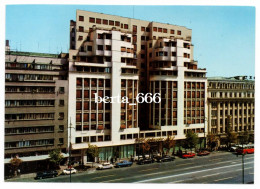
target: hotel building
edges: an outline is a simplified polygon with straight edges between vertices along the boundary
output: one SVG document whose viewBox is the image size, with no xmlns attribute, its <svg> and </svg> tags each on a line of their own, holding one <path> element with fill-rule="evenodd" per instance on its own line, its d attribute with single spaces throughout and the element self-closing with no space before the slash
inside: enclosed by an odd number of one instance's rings
<svg viewBox="0 0 260 189">
<path fill-rule="evenodd" d="M 255 113 L 254 103 L 255 99 L 255 82 L 252 78 L 248 78 L 244 76 L 239 76 L 230 78 L 224 77 L 216 77 L 208 78 L 208 113 L 209 117 L 208 122 L 208 132 L 219 136 L 218 145 L 225 144 L 225 138 L 228 125 L 230 123 L 232 131 L 238 133 L 238 135 L 244 131 L 248 131 L 250 135 L 254 135 L 255 117 L 254 115 Z"/>
<path fill-rule="evenodd" d="M 192 31 L 186 27 L 147 21 L 97 13 L 87 11 L 77 10 L 76 15 L 76 21 L 70 21 L 69 80 L 69 92 L 68 123 L 71 127 L 72 156 L 76 159 L 80 159 L 84 162 L 91 161 L 86 152 L 89 143 L 97 145 L 100 149 L 100 160 L 106 160 L 116 156 L 120 158 L 128 158 L 135 155 L 135 139 L 140 138 L 165 138 L 169 136 L 174 136 L 176 140 L 184 139 L 188 128 L 199 135 L 199 137 L 204 137 L 207 130 L 207 123 L 205 123 L 207 112 L 206 98 L 207 88 L 206 69 L 198 69 L 198 65 L 193 56 Z M 161 103 L 137 103 L 136 99 L 137 93 L 161 93 Z M 95 92 L 101 97 L 127 96 L 129 100 L 128 104 L 115 102 L 111 103 L 95 103 Z"/>
</svg>

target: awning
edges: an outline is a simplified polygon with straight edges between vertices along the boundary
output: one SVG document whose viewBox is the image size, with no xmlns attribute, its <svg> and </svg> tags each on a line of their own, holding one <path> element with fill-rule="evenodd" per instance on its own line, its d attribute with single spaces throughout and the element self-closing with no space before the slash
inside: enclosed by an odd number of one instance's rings
<svg viewBox="0 0 260 189">
<path fill-rule="evenodd" d="M 19 157 L 19 159 L 20 159 L 24 162 L 36 161 L 45 160 L 49 159 L 50 158 L 49 155 L 40 155 L 36 156 L 32 156 L 24 157 Z M 10 163 L 10 160 L 13 158 L 5 158 L 4 161 L 5 165 L 6 164 Z M 63 157 L 65 158 L 69 156 L 69 154 L 66 154 L 62 153 Z"/>
</svg>

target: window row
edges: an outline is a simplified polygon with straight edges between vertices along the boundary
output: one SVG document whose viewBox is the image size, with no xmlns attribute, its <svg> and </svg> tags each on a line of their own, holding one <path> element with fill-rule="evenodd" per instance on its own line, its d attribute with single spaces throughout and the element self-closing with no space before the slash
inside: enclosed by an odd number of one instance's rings
<svg viewBox="0 0 260 189">
<path fill-rule="evenodd" d="M 36 133 L 42 133 L 49 132 L 53 133 L 54 131 L 54 126 L 38 126 L 36 127 L 28 127 L 12 128 L 5 128 L 5 135 L 18 134 L 26 134 L 33 133 L 31 134 Z"/>
<path fill-rule="evenodd" d="M 53 80 L 53 76 L 51 75 L 47 75 L 31 74 L 5 74 L 5 77 L 6 81 L 22 81 L 37 80 Z"/>
<path fill-rule="evenodd" d="M 5 121 L 18 120 L 39 120 L 50 119 L 54 119 L 54 113 L 28 113 L 24 114 L 5 114 Z M 62 118 L 62 114 L 63 114 L 63 118 L 64 117 L 64 113 L 60 113 L 59 113 Z"/>
<path fill-rule="evenodd" d="M 54 139 L 42 139 L 40 140 L 29 140 L 23 141 L 9 142 L 5 142 L 5 147 L 6 149 L 11 148 L 15 148 L 28 147 L 41 146 L 54 145 Z"/>
<path fill-rule="evenodd" d="M 203 91 L 196 91 L 198 92 L 192 91 L 184 91 L 184 98 L 205 98 L 205 92 Z"/>
<path fill-rule="evenodd" d="M 5 92 L 15 92 L 32 93 L 55 93 L 55 87 L 43 87 L 27 86 L 6 86 L 5 88 Z"/>
<path fill-rule="evenodd" d="M 16 69 L 33 70 L 62 70 L 63 66 L 59 65 L 42 64 L 28 63 L 18 63 L 12 62 L 14 63 L 6 63 L 5 66 L 7 69 Z"/>
<path fill-rule="evenodd" d="M 110 114 L 109 112 L 107 113 L 87 113 L 81 114 L 83 113 L 77 113 L 76 116 L 76 122 L 87 122 L 94 121 L 92 122 L 103 121 L 101 122 L 106 121 L 104 122 L 110 121 Z"/>
<path fill-rule="evenodd" d="M 153 31 L 155 32 L 168 33 L 168 29 L 166 28 L 157 27 L 153 27 Z M 175 30 L 171 29 L 170 30 L 170 34 L 175 34 Z M 182 31 L 181 33 L 181 30 L 177 30 L 177 35 L 181 35 Z"/>
<path fill-rule="evenodd" d="M 55 100 L 5 100 L 5 106 L 8 107 L 27 106 L 55 106 Z M 64 105 L 64 100 L 60 100 L 60 105 Z"/>
<path fill-rule="evenodd" d="M 100 135 L 98 136 L 91 136 L 81 137 L 77 137 L 75 138 L 75 142 L 76 144 L 81 143 L 96 142 L 109 141 L 111 140 L 111 136 L 109 135 Z"/>
</svg>

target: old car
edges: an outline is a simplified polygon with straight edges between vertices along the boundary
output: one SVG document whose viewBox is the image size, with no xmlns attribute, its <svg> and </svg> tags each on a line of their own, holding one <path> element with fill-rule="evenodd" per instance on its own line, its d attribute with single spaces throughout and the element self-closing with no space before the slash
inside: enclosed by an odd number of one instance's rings
<svg viewBox="0 0 260 189">
<path fill-rule="evenodd" d="M 77 170 L 73 168 L 68 168 L 63 170 L 63 174 L 68 175 L 71 173 L 72 174 L 76 174 L 77 172 Z"/>
<path fill-rule="evenodd" d="M 137 164 L 141 165 L 146 164 L 154 163 L 154 160 L 151 158 L 140 158 L 137 162 Z"/>
<path fill-rule="evenodd" d="M 206 156 L 210 154 L 210 152 L 206 150 L 202 151 L 201 151 L 196 154 L 199 156 Z"/>
<path fill-rule="evenodd" d="M 195 157 L 195 153 L 184 153 L 183 155 L 182 153 L 182 158 L 191 158 Z"/>
<path fill-rule="evenodd" d="M 115 164 L 115 167 L 119 168 L 120 167 L 125 167 L 132 166 L 133 162 L 130 162 L 126 160 L 123 160 Z"/>
<path fill-rule="evenodd" d="M 174 156 L 164 155 L 166 156 L 158 157 L 157 158 L 157 162 L 163 162 L 174 161 L 175 159 L 175 157 Z"/>
<path fill-rule="evenodd" d="M 35 175 L 37 176 L 33 179 L 42 179 L 49 178 L 53 178 L 58 176 L 58 172 L 56 170 L 52 170 L 50 171 L 39 172 Z"/>
<path fill-rule="evenodd" d="M 104 163 L 100 165 L 97 165 L 99 166 L 95 169 L 99 170 L 108 169 L 112 169 L 113 167 L 113 165 L 109 163 Z"/>
</svg>

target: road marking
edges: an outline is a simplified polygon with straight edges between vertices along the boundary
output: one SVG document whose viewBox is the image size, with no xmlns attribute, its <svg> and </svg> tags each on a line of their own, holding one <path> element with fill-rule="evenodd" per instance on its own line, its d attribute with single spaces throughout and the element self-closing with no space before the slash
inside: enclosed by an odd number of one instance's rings
<svg viewBox="0 0 260 189">
<path fill-rule="evenodd" d="M 214 182 L 226 180 L 231 178 L 235 178 L 233 177 L 234 176 L 230 177 L 220 179 L 214 180 Z"/>
<path fill-rule="evenodd" d="M 239 166 L 242 166 L 239 164 L 234 164 L 236 165 L 231 165 L 219 167 L 213 168 L 202 170 L 196 171 L 185 173 L 174 175 L 166 176 L 155 178 L 143 180 L 135 182 L 135 183 L 139 183 L 158 180 L 169 178 L 170 178 L 174 177 L 187 175 L 195 173 L 205 172 L 211 170 L 209 171 L 216 170 L 224 168 Z M 252 162 L 254 161 L 245 163 L 245 165 L 250 163 L 254 163 Z"/>
<path fill-rule="evenodd" d="M 224 160 L 222 158 L 217 158 L 215 159 L 210 160 L 208 161 L 213 161 Z"/>
<path fill-rule="evenodd" d="M 102 183 L 110 182 L 113 181 L 111 182 L 121 180 L 125 178 L 117 178 L 119 179 L 114 179 L 101 182 Z"/>
<path fill-rule="evenodd" d="M 116 175 L 112 174 L 110 175 L 100 176 L 90 179 L 91 180 L 99 179 L 100 178 L 104 178 L 114 176 Z"/>
<path fill-rule="evenodd" d="M 184 164 L 179 164 L 175 166 L 187 165 L 193 164 L 195 163 L 186 163 Z"/>
<path fill-rule="evenodd" d="M 153 170 L 160 169 L 158 168 L 150 168 L 152 169 L 147 169 L 139 171 L 139 172 L 143 172 Z"/>
<path fill-rule="evenodd" d="M 205 178 L 203 177 L 208 177 L 218 175 L 221 173 L 216 173 L 214 174 L 213 174 L 201 176 L 201 177 Z"/>
</svg>

